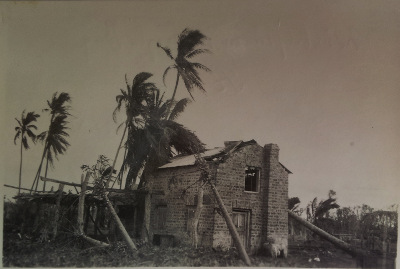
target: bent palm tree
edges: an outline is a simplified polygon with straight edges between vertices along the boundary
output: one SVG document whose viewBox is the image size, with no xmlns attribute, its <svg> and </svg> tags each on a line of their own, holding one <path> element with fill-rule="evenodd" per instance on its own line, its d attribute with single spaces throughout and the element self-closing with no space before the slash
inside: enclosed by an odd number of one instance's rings
<svg viewBox="0 0 400 269">
<path fill-rule="evenodd" d="M 163 102 L 163 96 L 160 97 L 159 92 L 155 92 L 153 96 L 149 96 L 147 100 L 147 105 L 144 109 L 143 118 L 144 116 L 144 125 L 140 128 L 134 129 L 129 135 L 130 139 L 127 140 L 126 146 L 128 150 L 127 157 L 123 165 L 123 169 L 130 168 L 126 178 L 125 189 L 131 189 L 136 179 L 140 178 L 140 188 L 145 182 L 145 177 L 142 176 L 163 164 L 172 157 L 174 152 L 181 154 L 191 154 L 204 151 L 204 145 L 194 133 L 182 125 L 174 121 L 184 110 L 187 105 L 190 101 L 189 99 L 183 99 L 177 102 L 170 100 Z M 167 111 L 172 106 L 172 110 L 167 120 L 168 115 Z"/>
<path fill-rule="evenodd" d="M 182 78 L 186 88 L 192 98 L 194 99 L 192 93 L 191 94 L 192 89 L 196 87 L 205 92 L 202 81 L 198 73 L 198 69 L 206 71 L 211 71 L 208 67 L 196 62 L 190 62 L 189 60 L 195 56 L 204 53 L 209 52 L 209 50 L 197 48 L 198 46 L 203 44 L 204 39 L 207 37 L 198 30 L 190 30 L 186 28 L 182 32 L 178 37 L 177 55 L 174 59 L 169 48 L 161 46 L 158 42 L 157 45 L 158 47 L 162 48 L 169 58 L 174 61 L 174 65 L 168 66 L 163 75 L 164 85 L 165 83 L 165 78 L 167 74 L 170 69 L 177 69 L 177 74 L 176 81 L 174 91 L 171 100 L 171 106 L 174 101 L 177 89 L 179 83 L 179 79 Z M 170 107 L 167 114 L 168 114 L 172 107 Z"/>
<path fill-rule="evenodd" d="M 149 73 L 144 72 L 137 74 L 133 80 L 132 85 L 129 84 L 125 75 L 125 81 L 127 90 L 120 89 L 121 94 L 116 97 L 117 105 L 116 109 L 114 110 L 113 117 L 114 121 L 116 121 L 116 113 L 121 110 L 122 105 L 125 105 L 126 118 L 124 131 L 120 142 L 110 171 L 114 170 L 117 158 L 127 130 L 136 129 L 138 124 L 140 124 L 142 120 L 140 116 L 143 110 L 143 102 L 146 101 L 146 96 L 151 92 L 157 90 L 154 84 L 150 82 L 145 82 L 153 75 Z M 113 218 L 116 225 L 121 232 L 125 240 L 132 252 L 136 251 L 136 247 L 122 223 L 108 197 L 108 193 L 105 189 L 108 187 L 112 173 L 109 174 L 96 180 L 100 185 L 101 195 Z"/>
<path fill-rule="evenodd" d="M 27 140 L 28 136 L 35 144 L 36 140 L 36 135 L 32 132 L 32 128 L 33 129 L 37 130 L 37 126 L 31 123 L 38 121 L 37 120 L 37 118 L 41 116 L 40 115 L 35 113 L 36 112 L 28 112 L 25 117 L 25 109 L 22 113 L 21 118 L 20 120 L 16 118 L 17 123 L 18 121 L 18 125 L 19 126 L 15 127 L 16 134 L 14 138 L 14 144 L 16 144 L 16 140 L 20 137 L 21 138 L 20 151 L 20 161 L 19 180 L 19 184 L 18 194 L 19 196 L 20 192 L 22 177 L 22 165 L 23 157 L 22 153 L 23 147 L 25 150 L 29 149 L 28 138 Z"/>
<path fill-rule="evenodd" d="M 47 176 L 48 164 L 54 167 L 54 158 L 58 159 L 58 154 L 64 154 L 67 148 L 71 144 L 65 139 L 70 135 L 65 131 L 69 129 L 66 125 L 69 123 L 66 118 L 70 115 L 69 112 L 70 106 L 65 104 L 71 101 L 70 94 L 62 92 L 57 97 L 57 92 L 53 94 L 51 101 L 47 101 L 48 107 L 43 111 L 50 111 L 51 116 L 50 123 L 48 131 L 42 132 L 38 137 L 39 140 L 44 141 L 44 148 L 40 164 L 33 185 L 32 184 L 32 190 L 36 182 L 35 192 L 37 190 L 39 178 L 41 173 L 42 169 L 44 158 L 46 158 L 46 166 L 45 177 Z M 45 190 L 45 184 L 44 182 L 43 190 Z"/>
</svg>

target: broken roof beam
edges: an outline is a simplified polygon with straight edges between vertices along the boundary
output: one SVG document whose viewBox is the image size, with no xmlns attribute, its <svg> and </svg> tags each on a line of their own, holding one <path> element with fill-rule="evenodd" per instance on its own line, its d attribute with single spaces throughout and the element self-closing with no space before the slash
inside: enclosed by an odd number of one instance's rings
<svg viewBox="0 0 400 269">
<path fill-rule="evenodd" d="M 40 177 L 42 181 L 47 181 L 51 182 L 58 183 L 70 186 L 81 187 L 81 184 L 76 183 L 72 183 L 64 181 L 53 179 L 48 178 L 41 176 Z"/>
<path fill-rule="evenodd" d="M 47 178 L 42 176 L 40 177 L 42 181 L 47 181 L 55 183 L 58 183 L 70 186 L 79 187 L 80 187 L 81 189 L 82 185 L 78 183 L 73 183 L 59 180 Z M 147 194 L 149 192 L 145 190 L 124 190 L 108 188 L 106 189 L 104 189 L 108 192 L 127 193 L 131 192 Z M 164 192 L 162 191 L 153 191 L 152 194 L 155 194 L 164 195 Z M 88 190 L 92 190 L 95 188 L 91 186 L 87 186 L 86 189 Z"/>
</svg>

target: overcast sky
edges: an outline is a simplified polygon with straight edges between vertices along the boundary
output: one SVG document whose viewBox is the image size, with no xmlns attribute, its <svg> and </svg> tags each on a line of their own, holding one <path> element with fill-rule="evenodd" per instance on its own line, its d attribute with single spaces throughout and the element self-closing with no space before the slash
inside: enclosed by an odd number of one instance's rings
<svg viewBox="0 0 400 269">
<path fill-rule="evenodd" d="M 234 1 L 142 1 L 92 2 L 1 2 L 1 44 L 0 84 L 2 105 L 2 179 L 4 183 L 18 186 L 19 159 L 19 146 L 13 143 L 15 120 L 24 109 L 42 113 L 38 126 L 41 132 L 48 127 L 49 117 L 41 112 L 54 92 L 67 91 L 72 97 L 72 115 L 69 133 L 70 148 L 49 173 L 49 177 L 79 183 L 82 164 L 93 164 L 101 153 L 113 159 L 122 132 L 116 133 L 117 124 L 112 121 L 112 113 L 116 105 L 115 97 L 124 86 L 125 73 L 130 80 L 139 72 L 146 71 L 154 74 L 153 81 L 171 97 L 175 75 L 171 73 L 165 88 L 162 82 L 163 71 L 171 63 L 162 50 L 156 47 L 157 42 L 170 47 L 175 54 L 177 35 L 185 28 L 198 29 L 209 37 L 204 47 L 211 50 L 212 54 L 201 56 L 197 60 L 212 69 L 212 73 L 201 73 L 207 93 L 194 92 L 195 100 L 178 120 L 195 132 L 209 148 L 220 146 L 227 140 L 255 140 L 261 145 L 275 142 L 280 148 L 280 161 L 294 173 L 289 178 L 289 197 L 299 196 L 304 206 L 315 197 L 326 198 L 330 189 L 336 190 L 339 204 L 345 206 L 368 204 L 376 208 L 383 208 L 397 202 L 400 187 L 400 1 Z M 42 144 L 24 152 L 23 175 L 23 187 L 30 188 L 41 157 Z M 178 97 L 189 97 L 182 84 L 178 91 Z M 17 190 L 3 189 L 8 196 L 15 194 Z"/>
</svg>

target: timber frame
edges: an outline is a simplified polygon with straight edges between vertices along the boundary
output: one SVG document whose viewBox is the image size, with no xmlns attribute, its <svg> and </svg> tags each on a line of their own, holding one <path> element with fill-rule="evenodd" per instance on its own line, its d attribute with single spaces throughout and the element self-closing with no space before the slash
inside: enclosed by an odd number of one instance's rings
<svg viewBox="0 0 400 269">
<path fill-rule="evenodd" d="M 53 239 L 60 233 L 74 233 L 80 235 L 88 235 L 101 240 L 110 241 L 119 239 L 119 235 L 116 231 L 113 221 L 110 221 L 109 213 L 101 194 L 96 192 L 93 187 L 86 184 L 81 184 L 43 177 L 39 178 L 44 182 L 58 183 L 58 189 L 54 191 L 33 191 L 28 189 L 20 188 L 8 185 L 3 185 L 6 187 L 24 190 L 29 192 L 21 193 L 13 198 L 18 202 L 24 204 L 23 221 L 21 225 L 21 233 L 34 235 L 44 240 Z M 141 206 L 144 210 L 145 199 L 151 195 L 149 191 L 141 190 L 129 190 L 106 188 L 105 190 L 108 194 L 109 199 L 118 213 L 120 210 L 122 215 L 126 209 L 132 210 L 131 215 L 135 218 L 128 230 L 131 237 L 140 237 L 142 232 L 143 220 L 137 217 L 137 211 Z M 64 191 L 65 186 L 73 187 L 75 191 Z M 83 210 L 77 209 L 83 196 Z M 79 226 L 79 217 L 83 219 L 81 224 Z M 43 233 L 47 234 L 42 238 Z"/>
</svg>

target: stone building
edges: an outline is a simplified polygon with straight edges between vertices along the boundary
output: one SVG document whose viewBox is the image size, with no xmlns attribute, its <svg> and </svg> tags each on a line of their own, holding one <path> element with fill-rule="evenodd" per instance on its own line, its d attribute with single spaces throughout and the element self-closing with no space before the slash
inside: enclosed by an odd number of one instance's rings
<svg viewBox="0 0 400 269">
<path fill-rule="evenodd" d="M 260 249 L 270 236 L 277 237 L 287 242 L 288 232 L 288 216 L 287 212 L 288 190 L 288 175 L 292 173 L 279 162 L 279 147 L 275 144 L 268 144 L 263 147 L 252 140 L 247 142 L 239 141 L 231 141 L 225 142 L 225 146 L 206 151 L 202 155 L 209 164 L 210 171 L 215 185 L 237 229 L 243 243 L 249 253 L 254 253 Z M 173 244 L 191 242 L 192 221 L 197 203 L 198 180 L 200 176 L 200 172 L 195 164 L 195 155 L 175 157 L 168 163 L 159 168 L 150 181 L 148 186 L 151 196 L 147 203 L 150 213 L 145 221 L 149 235 L 155 244 Z M 207 184 L 203 186 L 204 192 L 203 209 L 199 221 L 198 232 L 200 245 L 226 248 L 232 247 L 233 243 L 226 224 L 210 188 Z"/>
</svg>

